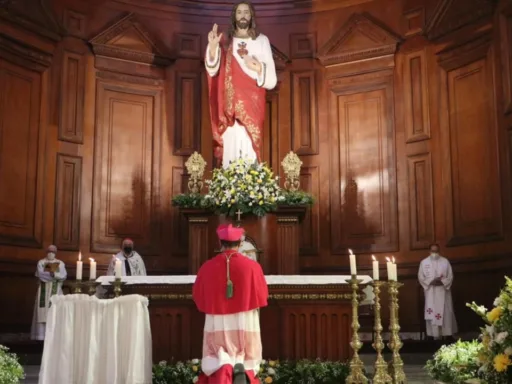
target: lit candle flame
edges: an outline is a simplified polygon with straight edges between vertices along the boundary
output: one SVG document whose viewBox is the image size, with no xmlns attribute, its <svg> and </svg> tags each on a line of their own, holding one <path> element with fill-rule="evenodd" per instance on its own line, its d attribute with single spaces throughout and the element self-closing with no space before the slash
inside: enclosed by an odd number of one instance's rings
<svg viewBox="0 0 512 384">
<path fill-rule="evenodd" d="M 79 252 L 79 255 L 78 260 L 81 261 L 82 257 L 81 256 L 81 252 Z"/>
<path fill-rule="evenodd" d="M 388 262 L 392 262 L 391 261 L 387 256 L 386 259 Z"/>
<path fill-rule="evenodd" d="M 374 255 L 372 255 L 373 262 L 374 261 L 376 261 L 376 259 Z"/>
<path fill-rule="evenodd" d="M 392 260 L 393 264 L 395 264 L 395 260 L 394 256 L 392 256 Z"/>
<path fill-rule="evenodd" d="M 96 261 L 92 258 L 90 258 L 88 259 L 92 262 Z"/>
<path fill-rule="evenodd" d="M 353 254 L 352 250 L 350 248 L 349 250 L 350 254 Z"/>
</svg>

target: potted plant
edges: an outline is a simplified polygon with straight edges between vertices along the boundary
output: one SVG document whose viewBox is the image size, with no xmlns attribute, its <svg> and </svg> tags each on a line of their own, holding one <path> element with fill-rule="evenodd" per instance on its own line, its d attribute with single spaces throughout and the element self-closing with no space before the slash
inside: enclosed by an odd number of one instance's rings
<svg viewBox="0 0 512 384">
<path fill-rule="evenodd" d="M 25 378 L 24 370 L 18 361 L 17 356 L 13 353 L 8 353 L 9 349 L 7 347 L 0 345 L 0 384 L 18 384 L 21 380 Z"/>
<path fill-rule="evenodd" d="M 460 384 L 467 383 L 469 380 L 477 378 L 479 366 L 478 363 L 478 355 L 480 348 L 480 344 L 477 340 L 471 341 L 459 341 L 455 343 L 441 347 L 434 355 L 432 359 L 428 360 L 425 367 L 430 377 L 439 383 L 454 384 Z"/>
</svg>

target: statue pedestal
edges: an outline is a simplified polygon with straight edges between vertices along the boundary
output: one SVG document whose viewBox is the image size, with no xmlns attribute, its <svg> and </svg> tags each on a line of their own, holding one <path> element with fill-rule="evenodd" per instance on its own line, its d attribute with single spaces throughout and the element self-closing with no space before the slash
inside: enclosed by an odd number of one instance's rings
<svg viewBox="0 0 512 384">
<path fill-rule="evenodd" d="M 260 252 L 259 260 L 266 275 L 299 275 L 300 223 L 305 215 L 307 207 L 301 206 L 280 206 L 277 211 L 268 214 L 262 218 L 252 216 L 242 217 L 241 225 L 246 231 L 247 236 L 254 240 Z M 220 223 L 231 222 L 235 225 L 234 220 L 227 219 L 223 216 L 217 216 L 206 210 L 194 209 L 180 209 L 180 211 L 187 219 L 189 232 L 188 241 L 188 274 L 196 274 L 201 264 L 215 255 L 215 250 L 219 250 L 219 244 L 215 230 Z"/>
</svg>

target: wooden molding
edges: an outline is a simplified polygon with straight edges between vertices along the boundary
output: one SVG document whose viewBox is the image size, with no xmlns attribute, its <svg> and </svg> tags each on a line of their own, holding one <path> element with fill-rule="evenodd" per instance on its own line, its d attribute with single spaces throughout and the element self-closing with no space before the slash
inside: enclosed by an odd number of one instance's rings
<svg viewBox="0 0 512 384">
<path fill-rule="evenodd" d="M 363 14 L 355 13 L 348 20 L 337 33 L 335 33 L 327 43 L 319 50 L 318 58 L 323 66 L 329 66 L 358 61 L 389 55 L 393 55 L 396 51 L 400 38 L 379 25 L 368 16 Z"/>
<path fill-rule="evenodd" d="M 479 20 L 493 15 L 496 1 L 492 0 L 441 0 L 438 4 L 433 14 L 426 24 L 425 31 L 426 37 L 430 40 L 436 40 Z"/>
<path fill-rule="evenodd" d="M 316 33 L 295 33 L 290 35 L 290 55 L 293 59 L 304 58 L 313 58 L 316 53 Z"/>
<path fill-rule="evenodd" d="M 83 14 L 72 10 L 66 9 L 64 12 L 64 27 L 69 35 L 79 38 L 84 38 L 86 34 L 86 16 Z"/>
<path fill-rule="evenodd" d="M 290 60 L 286 54 L 285 54 L 273 45 L 271 45 L 272 52 L 275 65 L 277 71 L 283 71 L 286 67 Z"/>
<path fill-rule="evenodd" d="M 201 42 L 201 36 L 198 34 L 180 33 L 176 33 L 175 35 L 176 53 L 178 57 L 184 58 L 197 59 L 201 58 L 201 53 L 202 49 Z"/>
<path fill-rule="evenodd" d="M 410 37 L 415 36 L 420 34 L 424 31 L 425 23 L 425 7 L 420 7 L 408 11 L 404 13 L 404 17 L 406 21 L 406 29 L 405 36 Z"/>
<path fill-rule="evenodd" d="M 454 46 L 451 46 L 437 53 L 438 59 L 438 63 L 445 71 L 449 71 L 471 62 L 478 60 L 487 56 L 492 43 L 492 35 L 487 33 L 478 37 L 471 41 L 466 43 Z"/>
<path fill-rule="evenodd" d="M 160 66 L 167 66 L 172 62 L 167 56 L 163 47 L 157 40 L 150 35 L 141 23 L 137 21 L 134 14 L 130 14 L 125 17 L 90 40 L 95 55 L 144 64 Z"/>
</svg>

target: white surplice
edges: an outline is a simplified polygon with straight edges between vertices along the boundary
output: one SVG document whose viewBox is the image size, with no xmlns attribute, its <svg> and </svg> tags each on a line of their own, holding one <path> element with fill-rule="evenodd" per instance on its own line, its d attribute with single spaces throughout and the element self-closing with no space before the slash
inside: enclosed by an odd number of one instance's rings
<svg viewBox="0 0 512 384">
<path fill-rule="evenodd" d="M 44 340 L 46 328 L 47 314 L 51 304 L 50 299 L 52 295 L 62 295 L 62 283 L 67 277 L 67 272 L 64 263 L 57 259 L 51 259 L 45 258 L 38 261 L 37 268 L 35 275 L 39 280 L 39 284 L 36 296 L 31 331 L 31 340 Z M 58 271 L 55 272 L 53 278 L 49 272 L 45 271 L 45 266 L 51 263 L 59 264 Z"/>
<path fill-rule="evenodd" d="M 449 260 L 441 256 L 430 255 L 421 262 L 418 274 L 418 279 L 424 290 L 425 296 L 424 318 L 426 321 L 426 329 L 427 335 L 436 338 L 443 336 L 450 336 L 456 334 L 458 329 L 453 307 L 451 288 L 453 281 L 453 273 Z M 438 286 L 430 285 L 433 280 L 438 277 L 441 279 L 442 285 Z"/>
<path fill-rule="evenodd" d="M 232 46 L 233 52 L 233 56 L 237 61 L 245 74 L 256 81 L 258 86 L 262 87 L 268 90 L 273 89 L 277 83 L 277 76 L 271 47 L 268 37 L 261 33 L 256 39 L 246 38 L 238 38 L 234 37 Z M 253 161 L 257 159 L 251 140 L 244 126 L 235 120 L 234 125 L 228 127 L 222 136 L 224 146 L 222 164 L 224 168 L 228 167 L 230 162 L 242 158 L 246 158 Z M 246 65 L 243 58 L 237 52 L 242 43 L 247 51 L 249 56 L 255 56 L 262 64 L 263 68 L 260 76 L 257 72 L 249 69 Z M 219 73 L 221 51 L 218 49 L 214 58 L 210 61 L 209 46 L 207 46 L 205 64 L 207 72 L 211 77 L 215 76 Z"/>
<path fill-rule="evenodd" d="M 238 252 L 252 260 L 257 261 L 257 250 L 255 249 L 253 244 L 245 240 L 241 242 Z"/>
<path fill-rule="evenodd" d="M 122 276 L 127 276 L 125 261 L 127 260 L 129 265 L 132 276 L 146 276 L 147 274 L 144 262 L 141 256 L 137 252 L 133 251 L 127 258 L 122 251 L 116 254 L 116 258 L 120 260 L 122 265 Z M 115 272 L 115 261 L 113 257 L 107 271 L 107 275 L 113 276 Z"/>
</svg>

